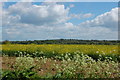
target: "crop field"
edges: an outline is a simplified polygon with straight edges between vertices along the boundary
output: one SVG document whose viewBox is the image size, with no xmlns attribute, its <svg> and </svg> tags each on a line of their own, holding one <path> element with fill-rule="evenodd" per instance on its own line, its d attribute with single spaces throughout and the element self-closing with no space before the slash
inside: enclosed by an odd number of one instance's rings
<svg viewBox="0 0 120 80">
<path fill-rule="evenodd" d="M 68 53 L 73 54 L 77 54 L 75 53 L 82 54 L 86 54 L 95 59 L 98 59 L 100 55 L 101 57 L 102 55 L 102 58 L 108 57 L 109 56 L 113 58 L 115 61 L 115 59 L 119 60 L 119 54 L 120 56 L 119 52 L 118 45 L 65 45 L 59 44 L 61 45 L 56 44 L 44 45 L 39 45 L 31 44 L 27 45 L 13 44 L 15 45 L 11 44 L 9 45 L 2 45 L 2 54 L 5 55 L 12 56 L 16 56 L 16 57 L 24 55 L 26 56 L 37 57 L 44 56 L 49 57 L 53 57 L 57 55 L 58 56 L 63 56 Z"/>
<path fill-rule="evenodd" d="M 33 44 L 24 45 L 20 44 L 3 44 L 2 47 L 1 52 L 2 50 L 2 57 L 1 55 L 2 61 L 2 69 L 3 73 L 2 78 L 4 80 L 9 80 L 12 78 L 28 79 L 35 78 L 49 78 L 53 80 L 59 78 L 70 78 L 68 79 L 75 78 L 116 78 L 116 80 L 120 77 L 119 70 L 120 72 L 120 56 L 119 49 L 118 45 L 74 45 L 54 44 L 45 44 L 41 45 Z"/>
</svg>

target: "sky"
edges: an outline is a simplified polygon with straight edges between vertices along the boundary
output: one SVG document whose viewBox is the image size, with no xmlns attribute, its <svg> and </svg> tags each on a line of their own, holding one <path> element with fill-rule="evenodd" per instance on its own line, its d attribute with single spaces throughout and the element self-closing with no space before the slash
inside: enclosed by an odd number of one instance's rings
<svg viewBox="0 0 120 80">
<path fill-rule="evenodd" d="M 0 2 L 119 2 L 119 0 L 1 0 Z"/>
<path fill-rule="evenodd" d="M 2 8 L 2 40 L 36 40 L 55 39 L 71 39 L 96 40 L 114 40 L 118 39 L 118 3 L 116 2 L 4 2 Z"/>
</svg>

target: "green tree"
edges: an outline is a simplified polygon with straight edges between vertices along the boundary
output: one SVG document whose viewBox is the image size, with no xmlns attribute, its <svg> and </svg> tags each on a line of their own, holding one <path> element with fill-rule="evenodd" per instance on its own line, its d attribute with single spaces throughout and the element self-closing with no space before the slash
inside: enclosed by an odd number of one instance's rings
<svg viewBox="0 0 120 80">
<path fill-rule="evenodd" d="M 3 44 L 11 44 L 11 42 L 7 40 L 3 41 Z"/>
</svg>

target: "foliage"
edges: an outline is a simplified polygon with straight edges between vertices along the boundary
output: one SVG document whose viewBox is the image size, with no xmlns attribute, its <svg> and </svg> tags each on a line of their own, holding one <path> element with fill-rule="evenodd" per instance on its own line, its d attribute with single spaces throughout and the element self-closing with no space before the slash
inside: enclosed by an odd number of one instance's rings
<svg viewBox="0 0 120 80">
<path fill-rule="evenodd" d="M 26 69 L 30 67 L 33 67 L 34 66 L 34 62 L 33 58 L 29 57 L 17 57 L 16 60 L 15 66 L 14 67 L 18 69 L 16 70 L 20 70 L 25 68 Z"/>
<path fill-rule="evenodd" d="M 16 79 L 21 80 L 27 80 L 33 78 L 38 77 L 36 73 L 37 72 L 35 72 L 32 70 L 34 67 L 33 63 L 34 65 L 33 58 L 29 57 L 17 57 L 16 60 L 16 62 L 13 67 L 14 67 L 14 70 L 13 71 L 7 70 L 4 72 L 3 72 L 2 76 L 2 80 L 14 80 L 12 79 L 18 80 Z"/>
<path fill-rule="evenodd" d="M 120 55 L 118 49 L 119 51 L 119 49 L 118 45 L 56 45 L 58 44 L 54 45 L 56 44 L 48 45 L 37 45 L 33 44 L 27 45 L 14 44 L 14 45 L 12 44 L 10 45 L 2 45 L 2 53 L 3 55 L 14 56 L 18 57 L 20 56 L 24 56 L 39 57 L 45 56 L 50 58 L 51 57 L 55 57 L 56 55 L 58 56 L 62 56 L 63 54 L 63 56 L 68 53 L 72 54 L 70 55 L 78 53 L 80 54 L 84 53 L 82 54 L 86 54 L 88 55 L 96 60 L 101 56 L 98 55 L 101 55 L 102 59 L 105 60 L 105 57 L 113 57 L 111 58 L 115 61 L 119 60 L 117 61 L 120 61 Z"/>
<path fill-rule="evenodd" d="M 54 59 L 52 58 L 40 57 L 34 57 L 36 58 L 28 57 L 20 57 L 16 58 L 16 63 L 14 65 L 14 70 L 12 71 L 6 71 L 3 73 L 2 80 L 10 80 L 12 78 L 19 78 L 21 80 L 24 78 L 24 79 L 39 78 L 39 79 L 44 78 L 50 78 L 54 80 L 55 79 L 60 79 L 66 78 L 70 79 L 73 78 L 77 79 L 90 78 L 118 78 L 120 77 L 119 72 L 120 71 L 119 64 L 120 66 L 119 62 L 112 61 L 112 58 L 110 57 L 105 57 L 107 58 L 103 61 L 102 62 L 100 57 L 97 61 L 87 55 L 83 54 L 80 55 L 77 53 L 72 56 L 70 56 L 70 53 L 66 54 L 65 57 L 61 56 L 58 57 L 61 59 L 61 60 Z M 45 69 L 42 69 L 42 66 L 44 66 L 48 64 L 48 60 L 50 63 L 51 64 L 47 67 L 51 70 L 55 69 L 55 74 L 53 74 L 50 72 L 46 72 Z M 45 72 L 44 75 L 38 74 L 40 75 L 36 74 L 40 71 L 38 70 L 41 69 L 43 73 L 44 72 Z M 37 64 L 33 62 L 38 62 Z M 58 56 L 56 56 L 57 59 Z M 30 66 L 27 66 L 28 65 Z"/>
<path fill-rule="evenodd" d="M 31 68 L 19 70 L 9 71 L 8 70 L 4 72 L 3 72 L 2 76 L 2 80 L 14 80 L 12 79 L 17 80 L 27 80 L 32 78 L 36 78 L 37 77 L 36 72 L 34 72 L 31 70 L 35 67 L 29 67 Z"/>
<path fill-rule="evenodd" d="M 83 44 L 92 45 L 90 44 L 99 45 L 116 45 L 120 43 L 120 41 L 118 40 L 85 40 L 71 39 L 57 39 L 55 40 L 38 40 L 30 41 L 32 40 L 24 41 L 9 41 L 13 44 Z M 4 42 L 3 40 L 2 44 Z"/>
<path fill-rule="evenodd" d="M 3 44 L 11 44 L 11 42 L 7 40 L 6 40 L 1 43 Z"/>
<path fill-rule="evenodd" d="M 118 77 L 116 78 L 120 77 L 119 74 L 119 63 L 117 62 L 112 61 L 106 57 L 106 60 L 102 61 L 100 60 L 102 59 L 98 59 L 98 61 L 96 61 L 87 55 L 83 55 L 83 53 L 81 56 L 77 54 L 75 55 L 74 55 L 73 59 L 71 59 L 69 58 L 69 54 L 67 54 L 65 59 L 63 59 L 60 65 L 55 65 L 57 69 L 58 72 L 57 73 L 54 77 L 57 78 L 113 78 Z"/>
<path fill-rule="evenodd" d="M 119 72 L 120 70 L 120 55 L 118 51 L 118 49 L 119 49 L 117 45 L 60 45 L 56 44 L 48 45 L 37 45 L 33 44 L 27 45 L 9 44 L 11 45 L 5 44 L 7 45 L 2 45 L 2 47 L 3 57 L 7 55 L 8 57 L 11 56 L 15 56 L 16 58 L 15 63 L 13 66 L 14 70 L 4 71 L 2 75 L 2 80 L 12 80 L 12 78 L 19 78 L 20 80 L 27 79 L 37 78 L 41 79 L 46 78 L 51 78 L 52 80 L 57 79 L 63 79 L 63 78 L 67 79 L 71 79 L 75 78 L 75 79 L 94 78 L 119 78 L 120 76 Z M 44 73 L 45 74 L 40 74 L 40 72 Z M 52 73 L 53 71 L 54 73 L 54 74 Z"/>
</svg>

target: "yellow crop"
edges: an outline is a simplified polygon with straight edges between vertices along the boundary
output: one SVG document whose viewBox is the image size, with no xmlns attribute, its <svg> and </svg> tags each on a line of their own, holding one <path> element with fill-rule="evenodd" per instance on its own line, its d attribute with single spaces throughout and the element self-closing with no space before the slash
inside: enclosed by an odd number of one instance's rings
<svg viewBox="0 0 120 80">
<path fill-rule="evenodd" d="M 8 45 L 2 45 L 2 51 L 27 51 L 32 53 L 33 52 L 37 52 L 35 51 L 41 52 L 41 51 L 46 53 L 50 53 L 52 52 L 60 54 L 65 53 L 69 53 L 67 52 L 72 53 L 73 53 L 78 51 L 85 54 L 90 54 L 88 53 L 92 54 L 90 53 L 103 54 L 118 54 L 118 45 L 65 45 L 59 44 L 61 45 L 57 44 L 46 44 L 42 45 L 30 44 L 26 45 L 18 44 L 10 44 Z"/>
</svg>

